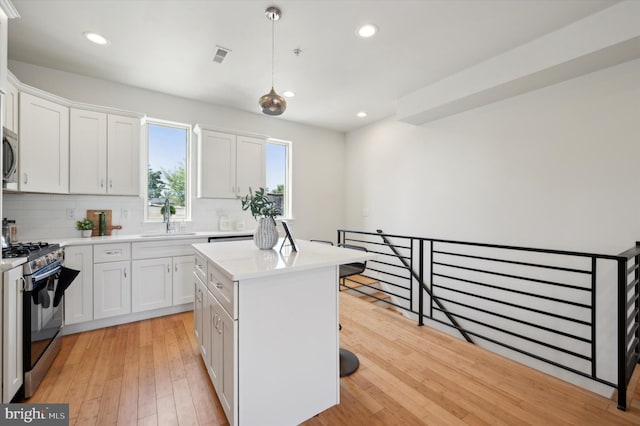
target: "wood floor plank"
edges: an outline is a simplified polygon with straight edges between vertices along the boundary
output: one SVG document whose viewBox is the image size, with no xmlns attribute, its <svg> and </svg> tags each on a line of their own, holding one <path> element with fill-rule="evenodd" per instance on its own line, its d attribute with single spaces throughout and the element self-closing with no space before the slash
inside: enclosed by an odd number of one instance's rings
<svg viewBox="0 0 640 426">
<path fill-rule="evenodd" d="M 171 394 L 158 398 L 157 403 L 158 410 L 157 417 L 159 426 L 175 426 L 179 425 L 177 415 L 173 394 Z"/>
<path fill-rule="evenodd" d="M 137 423 L 138 415 L 139 372 L 139 328 L 133 327 L 128 330 L 126 345 L 126 351 L 124 359 L 125 361 L 123 368 L 122 384 L 118 411 L 117 424 L 125 426 Z"/>
</svg>

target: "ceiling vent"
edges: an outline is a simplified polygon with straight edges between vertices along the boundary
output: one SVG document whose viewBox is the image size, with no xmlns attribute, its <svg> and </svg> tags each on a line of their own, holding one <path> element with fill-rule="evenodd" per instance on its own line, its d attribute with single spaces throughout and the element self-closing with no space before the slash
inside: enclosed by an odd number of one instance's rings
<svg viewBox="0 0 640 426">
<path fill-rule="evenodd" d="M 216 46 L 217 48 L 215 55 L 213 59 L 213 62 L 218 63 L 222 63 L 225 59 L 227 55 L 232 50 L 223 47 L 221 46 Z"/>
</svg>

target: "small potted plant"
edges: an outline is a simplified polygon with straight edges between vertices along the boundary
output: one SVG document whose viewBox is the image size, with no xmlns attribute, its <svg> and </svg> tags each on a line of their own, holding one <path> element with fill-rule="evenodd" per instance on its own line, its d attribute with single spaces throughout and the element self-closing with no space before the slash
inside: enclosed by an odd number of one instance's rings
<svg viewBox="0 0 640 426">
<path fill-rule="evenodd" d="M 278 234 L 276 228 L 275 217 L 282 214 L 280 210 L 268 196 L 265 188 L 260 188 L 254 193 L 250 187 L 248 195 L 241 199 L 242 207 L 243 210 L 250 210 L 252 215 L 259 223 L 254 236 L 254 242 L 259 249 L 265 250 L 273 248 L 278 240 Z"/>
<path fill-rule="evenodd" d="M 91 237 L 93 228 L 94 228 L 94 224 L 90 219 L 86 218 L 83 219 L 76 222 L 76 229 L 81 231 L 82 235 L 82 237 Z"/>
</svg>

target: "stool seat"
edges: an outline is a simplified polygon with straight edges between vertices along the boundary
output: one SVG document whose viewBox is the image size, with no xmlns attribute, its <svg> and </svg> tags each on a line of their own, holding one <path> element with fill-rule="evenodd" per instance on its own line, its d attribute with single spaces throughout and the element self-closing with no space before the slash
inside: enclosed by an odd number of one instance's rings
<svg viewBox="0 0 640 426">
<path fill-rule="evenodd" d="M 359 365 L 359 360 L 356 355 L 352 352 L 344 348 L 340 348 L 339 353 L 340 373 L 340 377 L 348 376 L 354 373 L 358 369 Z"/>
</svg>

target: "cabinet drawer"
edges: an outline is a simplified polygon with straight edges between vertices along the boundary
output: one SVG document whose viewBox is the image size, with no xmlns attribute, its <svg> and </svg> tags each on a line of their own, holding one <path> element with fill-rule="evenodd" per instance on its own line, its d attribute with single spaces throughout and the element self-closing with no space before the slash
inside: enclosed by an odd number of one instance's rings
<svg viewBox="0 0 640 426">
<path fill-rule="evenodd" d="M 205 282 L 207 279 L 207 262 L 205 259 L 200 253 L 196 251 L 195 254 L 195 259 L 194 274 L 199 278 L 201 282 Z"/>
<path fill-rule="evenodd" d="M 94 263 L 109 262 L 116 261 L 129 260 L 131 253 L 131 247 L 130 243 L 120 243 L 116 244 L 100 244 L 94 245 Z"/>
<path fill-rule="evenodd" d="M 233 319 L 237 319 L 237 310 L 235 306 L 235 302 L 237 293 L 237 287 L 236 283 L 227 277 L 213 264 L 210 261 L 207 266 L 208 277 L 207 282 L 207 286 L 214 296 Z"/>
</svg>

